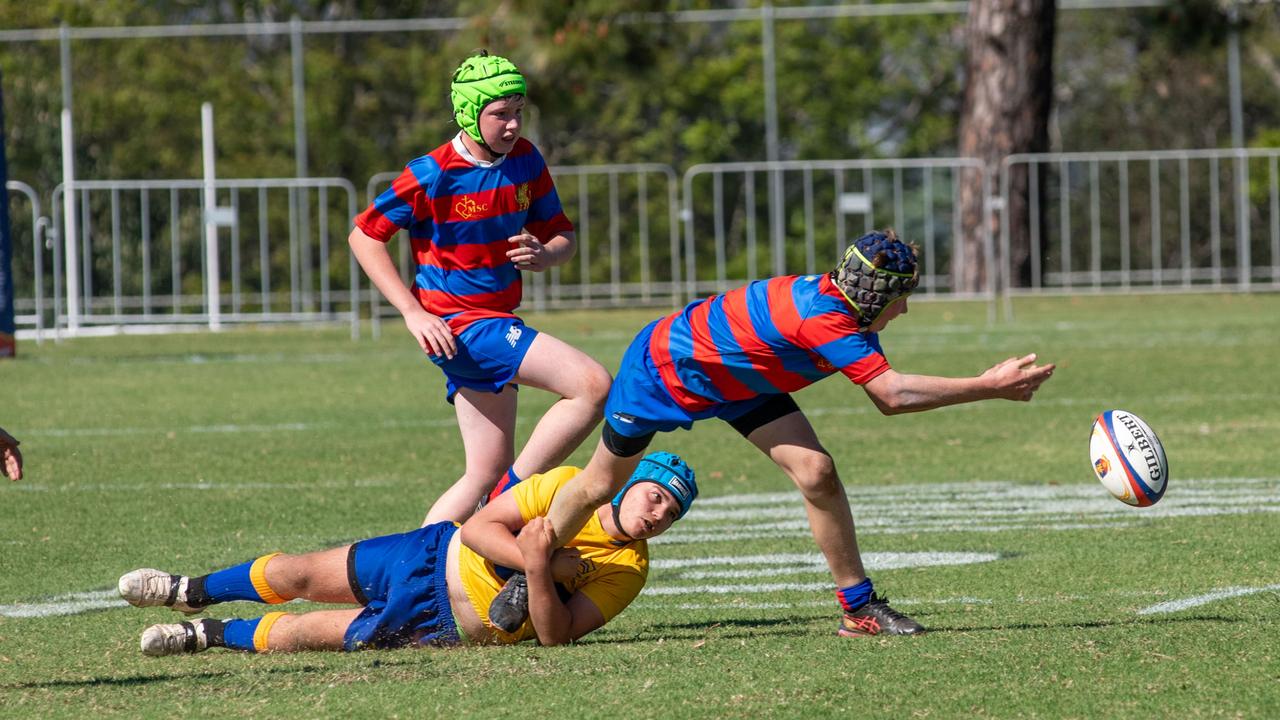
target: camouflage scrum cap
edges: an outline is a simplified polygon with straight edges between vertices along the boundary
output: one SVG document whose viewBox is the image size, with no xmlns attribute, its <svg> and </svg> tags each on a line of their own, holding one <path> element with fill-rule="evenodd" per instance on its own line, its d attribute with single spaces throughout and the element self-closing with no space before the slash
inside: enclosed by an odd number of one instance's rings
<svg viewBox="0 0 1280 720">
<path fill-rule="evenodd" d="M 850 304 L 858 313 L 859 327 L 868 328 L 889 305 L 909 295 L 918 286 L 919 274 L 915 249 L 897 238 L 893 230 L 889 229 L 883 232 L 871 232 L 858 239 L 848 247 L 841 261 L 831 273 L 832 280 Z"/>
<path fill-rule="evenodd" d="M 460 127 L 471 137 L 483 146 L 488 148 L 479 129 L 478 120 L 484 107 L 491 102 L 509 96 L 526 94 L 526 82 L 516 66 L 506 58 L 491 55 L 485 50 L 480 50 L 477 54 L 465 59 L 453 74 L 450 90 L 450 97 L 455 118 Z"/>
</svg>

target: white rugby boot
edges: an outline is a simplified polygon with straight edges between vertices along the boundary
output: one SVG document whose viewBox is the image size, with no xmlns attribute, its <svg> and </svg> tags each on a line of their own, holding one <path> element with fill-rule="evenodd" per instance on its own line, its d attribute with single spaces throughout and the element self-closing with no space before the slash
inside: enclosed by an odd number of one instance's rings
<svg viewBox="0 0 1280 720">
<path fill-rule="evenodd" d="M 135 607 L 166 606 L 189 615 L 200 612 L 205 608 L 201 606 L 191 606 L 186 601 L 186 594 L 190 578 L 186 576 L 173 575 L 156 569 L 144 568 L 132 571 L 120 577 L 118 584 L 118 591 L 121 597 Z"/>
<path fill-rule="evenodd" d="M 143 654 L 154 657 L 200 652 L 208 648 L 209 644 L 203 621 L 162 624 L 150 626 L 143 632 L 140 643 Z"/>
</svg>

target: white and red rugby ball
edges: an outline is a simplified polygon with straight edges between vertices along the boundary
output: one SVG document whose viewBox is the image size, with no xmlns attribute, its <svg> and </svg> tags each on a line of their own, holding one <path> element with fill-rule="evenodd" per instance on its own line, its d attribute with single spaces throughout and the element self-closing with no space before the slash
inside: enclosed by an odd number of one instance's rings
<svg viewBox="0 0 1280 720">
<path fill-rule="evenodd" d="M 1147 423 L 1132 413 L 1118 409 L 1104 411 L 1093 423 L 1090 441 L 1090 455 L 1095 475 L 1111 494 L 1128 505 L 1140 507 L 1151 506 L 1161 499 L 1167 486 L 1168 476 L 1168 463 L 1162 443 Z"/>
</svg>

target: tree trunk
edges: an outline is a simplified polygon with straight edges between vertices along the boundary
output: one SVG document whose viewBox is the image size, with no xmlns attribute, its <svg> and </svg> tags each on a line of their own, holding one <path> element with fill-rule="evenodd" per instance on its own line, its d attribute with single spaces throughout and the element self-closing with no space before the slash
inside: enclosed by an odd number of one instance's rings
<svg viewBox="0 0 1280 720">
<path fill-rule="evenodd" d="M 968 13 L 966 81 L 960 126 L 960 155 L 982 159 L 992 195 L 999 193 L 1000 160 L 1009 154 L 1043 152 L 1048 149 L 1048 123 L 1052 93 L 1052 61 L 1057 0 L 971 0 Z M 954 287 L 957 292 L 983 292 L 997 290 L 1001 214 L 986 212 L 982 175 L 972 172 L 958 177 L 961 230 L 957 251 L 960 262 L 951 262 Z M 1019 165 L 1011 176 L 1007 218 L 1010 230 L 1010 281 L 1016 285 L 1028 285 L 1031 272 L 1029 205 L 1026 165 Z M 993 257 L 988 257 L 984 244 L 984 224 L 991 234 Z"/>
</svg>

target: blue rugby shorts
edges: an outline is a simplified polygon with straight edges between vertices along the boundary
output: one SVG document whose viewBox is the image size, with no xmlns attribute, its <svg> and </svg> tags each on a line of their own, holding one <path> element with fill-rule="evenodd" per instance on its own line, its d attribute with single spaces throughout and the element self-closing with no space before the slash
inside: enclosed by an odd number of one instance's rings
<svg viewBox="0 0 1280 720">
<path fill-rule="evenodd" d="M 667 432 L 679 429 L 690 429 L 695 421 L 714 417 L 731 422 L 774 399 L 775 395 L 762 395 L 748 399 L 719 403 L 700 411 L 690 412 L 679 406 L 669 392 L 651 358 L 650 343 L 654 329 L 659 321 L 654 321 L 641 330 L 626 351 L 609 393 L 605 408 L 605 420 L 616 433 L 628 437 L 639 437 L 656 432 Z"/>
<path fill-rule="evenodd" d="M 446 398 L 451 404 L 460 387 L 495 393 L 501 392 L 516 374 L 538 331 L 524 324 L 521 319 L 514 317 L 476 319 L 455 337 L 457 353 L 451 360 L 443 355 L 428 355 L 432 362 L 444 371 L 446 378 Z"/>
<path fill-rule="evenodd" d="M 460 642 L 450 603 L 447 580 L 447 558 L 450 541 L 458 527 L 453 522 L 440 522 L 408 532 L 369 539 L 353 544 L 347 559 L 348 577 L 354 595 L 365 607 L 344 633 L 344 649 L 348 651 L 369 648 L 395 648 L 410 645 L 455 645 Z"/>
</svg>

